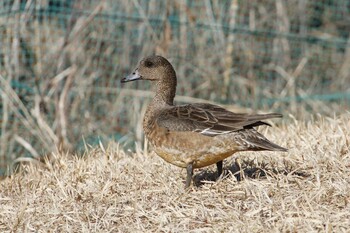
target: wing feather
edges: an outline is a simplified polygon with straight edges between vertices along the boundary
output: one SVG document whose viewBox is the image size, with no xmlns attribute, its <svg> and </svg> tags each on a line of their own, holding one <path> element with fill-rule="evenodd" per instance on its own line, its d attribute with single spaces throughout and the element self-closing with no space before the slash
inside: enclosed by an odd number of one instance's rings
<svg viewBox="0 0 350 233">
<path fill-rule="evenodd" d="M 168 108 L 161 112 L 157 120 L 158 125 L 174 131 L 193 131 L 209 136 L 215 136 L 245 129 L 250 129 L 262 125 L 266 125 L 270 126 L 269 124 L 261 121 L 272 118 L 279 118 L 283 116 L 277 113 L 263 114 L 257 114 L 249 115 L 251 114 L 234 113 L 216 105 L 199 103 L 195 104 L 181 105 Z"/>
</svg>

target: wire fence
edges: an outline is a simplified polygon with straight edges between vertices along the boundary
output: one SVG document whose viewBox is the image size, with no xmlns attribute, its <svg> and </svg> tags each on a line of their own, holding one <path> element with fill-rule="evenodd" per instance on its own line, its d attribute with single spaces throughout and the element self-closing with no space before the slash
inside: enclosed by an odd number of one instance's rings
<svg viewBox="0 0 350 233">
<path fill-rule="evenodd" d="M 0 121 L 1 125 L 0 144 L 0 161 L 1 173 L 11 172 L 15 163 L 37 158 L 57 150 L 78 151 L 88 145 L 115 140 L 124 143 L 142 141 L 141 116 L 150 97 L 149 84 L 140 82 L 121 87 L 120 79 L 134 68 L 138 61 L 144 56 L 157 53 L 166 56 L 173 63 L 178 75 L 178 102 L 183 103 L 200 99 L 257 110 L 290 112 L 297 115 L 305 112 L 330 114 L 348 109 L 350 100 L 350 2 L 346 0 L 331 1 L 303 0 L 265 0 L 261 1 L 215 0 L 190 0 L 168 1 L 144 0 L 122 1 L 44 0 L 2 0 L 0 4 Z"/>
</svg>

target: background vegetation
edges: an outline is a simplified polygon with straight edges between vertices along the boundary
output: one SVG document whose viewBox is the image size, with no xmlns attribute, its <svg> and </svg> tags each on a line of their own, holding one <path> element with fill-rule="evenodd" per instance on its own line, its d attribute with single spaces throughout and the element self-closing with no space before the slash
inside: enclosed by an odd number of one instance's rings
<svg viewBox="0 0 350 233">
<path fill-rule="evenodd" d="M 132 70 L 139 60 L 146 55 L 157 53 L 168 57 L 175 66 L 179 78 L 177 102 L 181 103 L 208 100 L 224 104 L 233 109 L 242 111 L 241 107 L 265 111 L 278 111 L 302 118 L 310 113 L 332 114 L 342 112 L 349 107 L 350 67 L 350 4 L 348 0 L 330 1 L 277 0 L 249 1 L 228 0 L 222 1 L 196 1 L 192 0 L 168 1 L 143 0 L 119 1 L 48 0 L 40 1 L 5 0 L 0 2 L 0 91 L 1 95 L 0 110 L 1 133 L 0 138 L 0 160 L 3 174 L 6 170 L 7 165 L 30 158 L 38 158 L 49 152 L 60 150 L 80 151 L 85 143 L 94 145 L 112 140 L 117 140 L 134 148 L 134 141 L 142 142 L 141 117 L 152 94 L 147 83 L 140 82 L 121 86 L 120 79 Z"/>
</svg>

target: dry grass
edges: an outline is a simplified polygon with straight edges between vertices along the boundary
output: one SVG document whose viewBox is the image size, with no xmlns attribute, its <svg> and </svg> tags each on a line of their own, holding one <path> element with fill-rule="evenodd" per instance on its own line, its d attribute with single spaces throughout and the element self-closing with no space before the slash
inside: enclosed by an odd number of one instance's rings
<svg viewBox="0 0 350 233">
<path fill-rule="evenodd" d="M 261 128 L 262 132 L 278 143 L 291 149 L 286 153 L 245 153 L 237 154 L 226 161 L 227 176 L 217 182 L 212 182 L 215 178 L 214 166 L 196 171 L 195 184 L 189 191 L 184 190 L 185 171 L 166 163 L 152 153 L 146 153 L 137 148 L 137 153 L 125 152 L 112 142 L 105 150 L 102 145 L 96 149 L 90 149 L 81 157 L 66 154 L 52 155 L 50 162 L 26 164 L 19 173 L 0 182 L 0 231 L 73 232 L 244 232 L 348 232 L 350 228 L 350 142 L 349 129 L 350 113 L 335 119 L 321 118 L 308 123 L 296 121 L 292 124 L 271 129 Z M 236 158 L 240 158 L 242 171 L 235 164 Z"/>
</svg>

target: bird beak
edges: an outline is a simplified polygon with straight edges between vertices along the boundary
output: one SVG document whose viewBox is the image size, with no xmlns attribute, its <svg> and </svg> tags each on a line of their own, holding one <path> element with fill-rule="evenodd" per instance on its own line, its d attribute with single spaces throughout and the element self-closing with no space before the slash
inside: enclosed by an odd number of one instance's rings
<svg viewBox="0 0 350 233">
<path fill-rule="evenodd" d="M 133 81 L 140 80 L 142 77 L 139 73 L 137 69 L 131 74 L 130 74 L 121 80 L 121 84 L 122 83 Z"/>
</svg>

